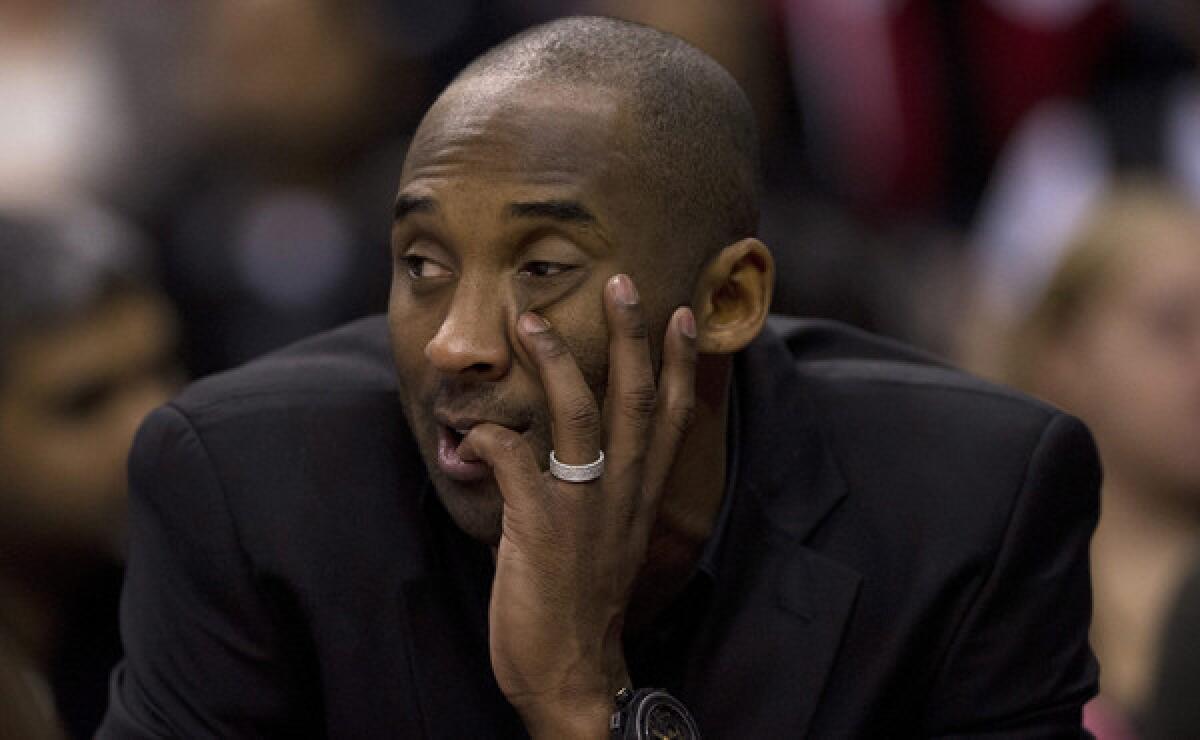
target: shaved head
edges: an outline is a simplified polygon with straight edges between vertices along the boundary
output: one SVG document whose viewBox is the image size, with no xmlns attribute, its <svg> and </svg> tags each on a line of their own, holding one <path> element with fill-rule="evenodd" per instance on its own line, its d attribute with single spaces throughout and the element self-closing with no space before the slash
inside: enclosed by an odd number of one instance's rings
<svg viewBox="0 0 1200 740">
<path fill-rule="evenodd" d="M 675 36 L 636 23 L 600 17 L 572 17 L 537 26 L 492 49 L 466 68 L 444 94 L 451 95 L 490 77 L 519 82 L 607 88 L 624 96 L 633 118 L 632 132 L 624 146 L 635 174 L 630 183 L 661 212 L 662 238 L 694 268 L 725 245 L 757 233 L 758 146 L 753 111 L 744 93 L 729 73 L 708 55 Z"/>
</svg>

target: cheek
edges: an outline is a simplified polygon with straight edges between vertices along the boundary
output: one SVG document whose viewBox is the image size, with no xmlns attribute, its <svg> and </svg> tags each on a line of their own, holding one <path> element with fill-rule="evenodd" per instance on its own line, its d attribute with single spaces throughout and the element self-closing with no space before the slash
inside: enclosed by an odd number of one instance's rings
<svg viewBox="0 0 1200 740">
<path fill-rule="evenodd" d="M 400 290 L 394 288 L 388 311 L 389 335 L 395 362 L 402 375 L 417 372 L 427 363 L 425 352 L 426 347 L 435 334 L 440 323 L 440 312 L 424 306 L 418 306 L 411 296 L 400 294 Z"/>
<path fill-rule="evenodd" d="M 1080 363 L 1073 393 L 1080 403 L 1076 410 L 1102 439 L 1127 450 L 1155 447 L 1169 447 L 1181 438 L 1193 438 L 1200 430 L 1200 387 L 1194 372 L 1177 355 L 1156 342 L 1144 332 L 1131 327 L 1114 326 L 1096 336 L 1084 363 Z"/>
<path fill-rule="evenodd" d="M 24 508 L 18 515 L 53 528 L 66 530 L 75 529 L 79 522 L 104 522 L 122 508 L 126 491 L 125 464 L 128 448 L 124 436 L 102 426 L 94 425 L 55 425 L 26 431 L 19 444 L 10 445 L 0 466 L 8 499 L 5 505 Z"/>
<path fill-rule="evenodd" d="M 1185 401 L 1183 395 L 1194 376 L 1194 368 L 1189 368 L 1187 362 L 1182 362 L 1179 353 L 1142 330 L 1126 328 L 1112 331 L 1104 337 L 1092 369 L 1105 383 L 1108 394 L 1107 402 L 1132 410 L 1140 406 L 1148 411 L 1166 410 L 1171 406 Z"/>
<path fill-rule="evenodd" d="M 594 320 L 574 323 L 560 327 L 556 324 L 566 343 L 589 388 L 596 397 L 598 403 L 602 403 L 607 385 L 609 366 L 608 337 L 607 328 L 598 315 Z"/>
</svg>

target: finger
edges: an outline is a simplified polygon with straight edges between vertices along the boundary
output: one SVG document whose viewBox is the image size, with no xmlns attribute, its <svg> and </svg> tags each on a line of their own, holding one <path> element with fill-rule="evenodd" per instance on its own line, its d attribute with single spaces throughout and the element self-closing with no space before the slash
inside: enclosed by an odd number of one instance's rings
<svg viewBox="0 0 1200 740">
<path fill-rule="evenodd" d="M 551 419 L 553 443 L 556 457 L 560 462 L 577 465 L 589 463 L 596 459 L 600 448 L 600 418 L 596 401 L 569 349 L 563 340 L 544 318 L 532 313 L 524 313 L 518 321 L 519 334 L 523 344 L 536 365 L 546 396 Z"/>
<path fill-rule="evenodd" d="M 663 361 L 659 384 L 659 405 L 657 409 L 643 474 L 647 496 L 642 505 L 648 507 L 655 507 L 692 418 L 695 402 L 695 373 L 697 358 L 695 320 L 691 309 L 685 306 L 676 309 L 669 323 L 664 343 Z"/>
<path fill-rule="evenodd" d="M 469 459 L 476 458 L 484 461 L 491 467 L 506 505 L 519 510 L 529 510 L 537 505 L 542 479 L 540 467 L 531 447 L 521 434 L 506 427 L 490 423 L 482 423 L 475 426 L 466 434 L 460 447 L 460 454 Z"/>
<path fill-rule="evenodd" d="M 629 275 L 617 274 L 607 282 L 605 294 L 605 305 L 609 334 L 609 373 L 606 399 L 607 425 L 609 434 L 606 446 L 611 470 L 626 471 L 635 476 L 640 476 L 658 397 L 655 385 L 646 323 L 635 285 Z"/>
</svg>

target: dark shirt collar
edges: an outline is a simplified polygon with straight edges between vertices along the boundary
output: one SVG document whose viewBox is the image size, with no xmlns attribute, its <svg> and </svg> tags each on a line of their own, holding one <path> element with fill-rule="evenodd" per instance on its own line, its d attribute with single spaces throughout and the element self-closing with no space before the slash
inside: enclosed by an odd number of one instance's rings
<svg viewBox="0 0 1200 740">
<path fill-rule="evenodd" d="M 697 571 L 705 573 L 715 581 L 722 546 L 727 528 L 733 501 L 738 482 L 740 413 L 736 383 L 731 383 L 726 436 L 726 457 L 725 482 L 721 505 L 711 533 L 697 562 Z"/>
<path fill-rule="evenodd" d="M 626 653 L 630 675 L 636 685 L 665 688 L 673 692 L 681 691 L 690 661 L 693 645 L 719 587 L 718 582 L 719 564 L 737 489 L 739 458 L 740 413 L 736 385 L 731 384 L 729 411 L 727 423 L 725 484 L 721 506 L 711 533 L 684 588 L 654 620 L 647 630 L 628 643 Z"/>
</svg>

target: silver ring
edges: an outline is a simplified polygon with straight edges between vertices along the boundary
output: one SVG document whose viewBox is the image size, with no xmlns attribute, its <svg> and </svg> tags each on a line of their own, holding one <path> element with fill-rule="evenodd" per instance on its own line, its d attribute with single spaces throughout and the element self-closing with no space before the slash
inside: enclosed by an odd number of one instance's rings
<svg viewBox="0 0 1200 740">
<path fill-rule="evenodd" d="M 603 450 L 599 450 L 599 456 L 595 461 L 581 465 L 573 465 L 562 463 L 556 458 L 555 451 L 551 450 L 549 458 L 549 470 L 552 475 L 562 481 L 575 483 L 588 482 L 597 479 L 603 474 L 605 465 L 605 456 Z"/>
</svg>

